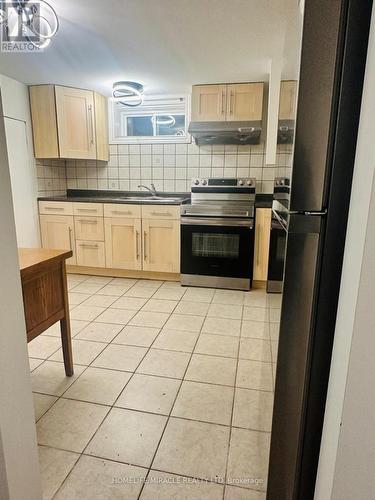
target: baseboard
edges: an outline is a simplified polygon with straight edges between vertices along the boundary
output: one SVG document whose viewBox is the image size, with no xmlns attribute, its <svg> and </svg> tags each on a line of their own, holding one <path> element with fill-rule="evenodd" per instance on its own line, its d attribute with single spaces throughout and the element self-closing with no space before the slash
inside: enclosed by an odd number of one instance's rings
<svg viewBox="0 0 375 500">
<path fill-rule="evenodd" d="M 252 286 L 253 289 L 266 289 L 267 282 L 265 281 L 261 281 L 255 280 L 257 281 L 253 281 Z"/>
<path fill-rule="evenodd" d="M 125 278 L 146 279 L 150 279 L 168 281 L 180 281 L 180 273 L 167 273 L 144 271 L 139 271 L 116 269 L 101 268 L 93 267 L 81 266 L 67 265 L 66 268 L 68 273 L 75 274 L 92 275 L 110 277 L 121 277 Z"/>
</svg>

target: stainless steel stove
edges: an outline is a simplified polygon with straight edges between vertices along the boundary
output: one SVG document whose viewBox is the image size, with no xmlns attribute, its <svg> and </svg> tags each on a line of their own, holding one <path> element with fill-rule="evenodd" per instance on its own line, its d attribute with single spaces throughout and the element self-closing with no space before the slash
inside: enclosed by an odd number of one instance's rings
<svg viewBox="0 0 375 500">
<path fill-rule="evenodd" d="M 207 178 L 205 179 L 193 179 L 191 187 L 191 204 L 181 206 L 181 284 L 186 285 L 249 290 L 251 287 L 252 279 L 254 241 L 254 227 L 256 180 L 252 178 Z"/>
</svg>

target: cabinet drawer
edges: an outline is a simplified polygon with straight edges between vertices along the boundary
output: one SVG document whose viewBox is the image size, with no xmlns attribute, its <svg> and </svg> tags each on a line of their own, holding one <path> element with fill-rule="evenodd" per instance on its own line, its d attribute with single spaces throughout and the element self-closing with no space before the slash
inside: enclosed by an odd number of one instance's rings
<svg viewBox="0 0 375 500">
<path fill-rule="evenodd" d="M 80 202 L 82 203 L 75 202 L 74 204 L 73 202 L 73 207 L 74 215 L 78 215 L 93 216 L 103 217 L 103 204 L 101 203 L 92 203 Z"/>
<path fill-rule="evenodd" d="M 142 206 L 142 218 L 147 219 L 165 219 L 180 220 L 180 206 L 174 205 L 148 205 L 146 206 Z"/>
<path fill-rule="evenodd" d="M 48 201 L 39 201 L 39 213 L 46 215 L 73 215 L 73 204 L 70 202 Z"/>
<path fill-rule="evenodd" d="M 104 216 L 111 218 L 117 217 L 128 218 L 134 218 L 138 219 L 141 218 L 141 205 L 123 204 L 104 204 Z"/>
<path fill-rule="evenodd" d="M 81 266 L 98 267 L 105 267 L 105 247 L 104 242 L 96 241 L 88 241 L 76 240 L 76 255 L 77 265 Z"/>
<path fill-rule="evenodd" d="M 99 241 L 104 241 L 104 219 L 101 217 L 97 217 L 75 216 L 74 219 L 76 239 L 80 240 Z"/>
</svg>

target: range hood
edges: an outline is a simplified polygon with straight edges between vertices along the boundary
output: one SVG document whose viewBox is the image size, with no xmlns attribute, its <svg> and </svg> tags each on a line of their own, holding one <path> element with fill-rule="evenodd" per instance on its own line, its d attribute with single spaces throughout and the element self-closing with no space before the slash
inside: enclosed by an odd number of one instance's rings
<svg viewBox="0 0 375 500">
<path fill-rule="evenodd" d="M 262 121 L 223 121 L 217 122 L 213 121 L 205 122 L 201 121 L 191 122 L 188 131 L 194 138 L 197 145 L 214 144 L 235 144 L 239 145 L 254 144 L 260 144 L 261 129 Z"/>
<path fill-rule="evenodd" d="M 294 120 L 279 120 L 278 125 L 278 134 L 277 143 L 280 144 L 292 144 L 294 140 L 295 122 Z"/>
</svg>

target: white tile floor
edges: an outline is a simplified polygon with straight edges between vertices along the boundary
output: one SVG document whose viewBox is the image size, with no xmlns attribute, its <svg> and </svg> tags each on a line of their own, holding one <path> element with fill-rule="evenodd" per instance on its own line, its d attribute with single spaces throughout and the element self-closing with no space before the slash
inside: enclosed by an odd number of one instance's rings
<svg viewBox="0 0 375 500">
<path fill-rule="evenodd" d="M 268 295 L 262 290 L 247 292 L 181 287 L 179 283 L 74 275 L 68 275 L 75 370 L 74 378 L 65 377 L 59 338 L 59 326 L 55 325 L 29 344 L 30 362 L 44 494 L 44 500 L 180 499 L 191 500 L 265 500 L 279 316 L 280 296 Z"/>
</svg>

